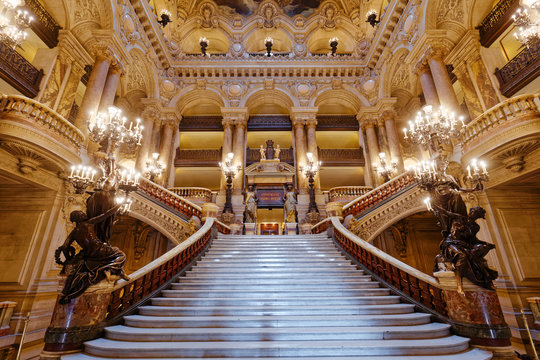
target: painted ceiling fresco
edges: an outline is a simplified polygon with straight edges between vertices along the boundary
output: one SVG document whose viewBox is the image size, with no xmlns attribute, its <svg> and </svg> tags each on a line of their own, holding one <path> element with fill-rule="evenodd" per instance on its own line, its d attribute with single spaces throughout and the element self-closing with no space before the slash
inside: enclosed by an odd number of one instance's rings
<svg viewBox="0 0 540 360">
<path fill-rule="evenodd" d="M 313 13 L 316 8 L 321 4 L 321 0 L 277 0 L 281 7 L 288 16 L 302 15 L 307 17 Z M 224 12 L 232 14 L 237 13 L 244 16 L 248 16 L 255 12 L 258 7 L 261 0 L 215 0 L 215 2 L 220 8 Z"/>
</svg>

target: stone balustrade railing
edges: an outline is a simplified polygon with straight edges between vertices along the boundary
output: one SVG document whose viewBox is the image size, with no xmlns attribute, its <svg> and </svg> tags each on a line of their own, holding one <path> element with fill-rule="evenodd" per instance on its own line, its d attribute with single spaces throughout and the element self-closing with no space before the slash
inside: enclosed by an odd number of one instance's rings
<svg viewBox="0 0 540 360">
<path fill-rule="evenodd" d="M 472 142 L 490 131 L 500 127 L 502 130 L 506 123 L 523 116 L 532 115 L 540 115 L 538 106 L 535 102 L 535 98 L 539 98 L 540 94 L 527 94 L 525 95 L 517 96 L 509 99 L 493 107 L 472 121 L 466 126 L 463 141 L 464 148 Z"/>
<path fill-rule="evenodd" d="M 318 223 L 312 226 L 311 231 L 312 234 L 317 234 L 325 232 L 329 227 L 331 223 L 331 217 L 324 219 Z"/>
<path fill-rule="evenodd" d="M 375 205 L 377 205 L 397 194 L 404 189 L 414 185 L 416 181 L 412 173 L 406 172 L 399 176 L 394 178 L 387 182 L 361 196 L 343 207 L 343 216 L 345 217 L 351 213 L 355 218 L 361 213 Z"/>
<path fill-rule="evenodd" d="M 331 221 L 334 231 L 334 238 L 337 244 L 346 252 L 369 270 L 391 285 L 425 306 L 430 309 L 445 317 L 449 316 L 448 315 L 446 304 L 443 298 L 442 289 L 437 279 L 418 270 L 396 259 L 379 249 L 358 237 L 344 227 L 341 223 L 338 217 L 332 217 Z"/>
<path fill-rule="evenodd" d="M 192 216 L 201 217 L 201 207 L 156 184 L 144 178 L 142 178 L 139 184 L 139 190 L 144 193 L 152 197 L 166 205 L 183 214 L 189 219 Z"/>
<path fill-rule="evenodd" d="M 332 188 L 328 191 L 329 201 L 333 202 L 336 201 L 350 201 L 355 199 L 363 195 L 374 189 L 372 187 L 364 186 L 343 186 L 341 187 L 336 187 Z"/>
<path fill-rule="evenodd" d="M 203 203 L 207 203 L 212 202 L 213 194 L 212 190 L 206 188 L 198 187 L 173 187 L 168 190 L 179 196 L 190 200 L 196 202 Z"/>
<path fill-rule="evenodd" d="M 2 95 L 0 99 L 0 116 L 3 114 L 19 114 L 27 119 L 32 120 L 41 125 L 46 127 L 56 134 L 66 140 L 72 145 L 79 147 L 84 146 L 84 135 L 79 129 L 53 110 L 46 106 L 36 101 L 23 96 L 13 95 Z"/>
</svg>

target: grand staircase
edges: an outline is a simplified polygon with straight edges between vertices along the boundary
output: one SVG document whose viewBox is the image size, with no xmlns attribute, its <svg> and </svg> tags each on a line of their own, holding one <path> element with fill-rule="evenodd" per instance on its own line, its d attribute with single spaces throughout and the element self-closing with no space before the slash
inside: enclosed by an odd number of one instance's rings
<svg viewBox="0 0 540 360">
<path fill-rule="evenodd" d="M 150 304 L 139 308 L 138 314 L 125 317 L 124 324 L 107 328 L 104 337 L 85 343 L 85 353 L 64 356 L 63 359 L 74 360 L 125 358 L 150 359 L 156 358 L 197 359 L 204 358 L 255 359 L 364 359 L 387 360 L 439 359 L 448 360 L 491 359 L 490 352 L 469 348 L 468 339 L 451 334 L 449 325 L 431 321 L 430 315 L 414 311 L 413 305 L 402 302 L 343 256 L 327 236 L 322 234 L 301 236 L 241 236 L 219 235 L 201 260 L 190 270 L 159 297 L 153 298 Z"/>
</svg>

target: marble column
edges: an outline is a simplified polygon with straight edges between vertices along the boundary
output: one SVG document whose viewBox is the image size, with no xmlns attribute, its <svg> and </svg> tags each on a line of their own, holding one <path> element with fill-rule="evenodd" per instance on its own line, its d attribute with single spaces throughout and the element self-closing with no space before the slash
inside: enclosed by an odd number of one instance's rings
<svg viewBox="0 0 540 360">
<path fill-rule="evenodd" d="M 317 126 L 316 114 L 314 114 L 313 118 L 307 121 L 306 126 L 306 132 L 307 152 L 313 153 L 313 161 L 316 163 L 319 163 L 318 152 L 316 137 L 316 124 Z M 315 187 L 318 191 L 320 188 L 320 171 L 318 171 L 315 180 Z"/>
<path fill-rule="evenodd" d="M 94 114 L 97 112 L 99 104 L 104 88 L 108 72 L 112 59 L 103 52 L 98 54 L 88 81 L 84 95 L 74 124 L 85 134 L 88 134 L 87 124 L 90 114 Z"/>
<path fill-rule="evenodd" d="M 245 148 L 246 122 L 239 120 L 240 121 L 235 121 L 233 143 L 233 154 L 234 152 L 233 162 L 234 166 L 240 166 L 241 170 L 238 172 L 233 181 L 234 194 L 241 194 L 243 189 L 244 166 Z"/>
<path fill-rule="evenodd" d="M 165 184 L 167 180 L 169 169 L 171 149 L 173 146 L 173 136 L 175 132 L 176 122 L 167 120 L 162 124 L 162 129 L 159 154 L 160 152 L 160 160 L 168 167 L 164 171 L 162 177 L 162 183 Z"/>
<path fill-rule="evenodd" d="M 143 127 L 144 125 L 142 143 L 140 148 L 139 148 L 135 166 L 137 170 L 141 173 L 145 171 L 146 167 L 146 162 L 148 159 L 151 151 L 151 147 L 153 142 L 152 137 L 154 125 L 154 120 L 156 119 L 156 115 L 148 112 L 143 114 Z"/>
<path fill-rule="evenodd" d="M 122 68 L 118 65 L 112 65 L 109 70 L 99 105 L 98 112 L 107 112 L 109 107 L 113 106 L 115 97 L 120 79 L 122 72 Z"/>
<path fill-rule="evenodd" d="M 367 143 L 369 151 L 370 159 L 368 160 L 372 166 L 375 165 L 375 166 L 379 163 L 379 159 L 378 155 L 380 151 L 379 150 L 377 135 L 375 131 L 375 125 L 373 121 L 370 121 L 365 124 Z M 376 169 L 372 167 L 373 182 L 375 187 L 383 183 L 376 174 Z"/>
<path fill-rule="evenodd" d="M 445 64 L 442 58 L 440 51 L 432 51 L 427 58 L 429 66 L 441 105 L 446 107 L 453 111 L 459 111 L 459 104 L 453 88 L 452 83 Z"/>
<path fill-rule="evenodd" d="M 440 105 L 438 96 L 434 81 L 429 68 L 424 62 L 420 62 L 416 67 L 416 71 L 418 75 L 426 103 L 426 104 L 434 107 L 438 107 Z"/>
<path fill-rule="evenodd" d="M 386 131 L 388 146 L 391 158 L 391 159 L 397 163 L 398 172 L 400 173 L 404 171 L 404 163 L 400 145 L 400 141 L 398 133 L 395 124 L 395 117 L 396 113 L 392 110 L 388 110 L 382 113 L 382 119 L 384 120 Z"/>
<path fill-rule="evenodd" d="M 368 151 L 365 130 L 361 125 L 359 131 L 359 145 L 362 147 L 365 164 L 364 171 L 364 179 L 365 185 L 373 187 L 374 185 L 372 173 L 372 166 L 370 162 L 370 155 Z"/>
<path fill-rule="evenodd" d="M 307 183 L 302 171 L 306 163 L 307 157 L 306 155 L 307 151 L 306 139 L 304 129 L 304 121 L 300 120 L 296 120 L 293 124 L 294 130 L 296 153 L 296 166 L 299 192 L 303 194 L 307 194 Z"/>
<path fill-rule="evenodd" d="M 227 154 L 233 151 L 233 121 L 227 118 L 222 120 L 222 124 L 224 131 L 223 143 L 222 148 L 222 162 L 225 162 L 227 159 Z M 220 185 L 221 190 L 226 190 L 226 179 L 223 173 L 221 179 L 221 187 Z"/>
</svg>

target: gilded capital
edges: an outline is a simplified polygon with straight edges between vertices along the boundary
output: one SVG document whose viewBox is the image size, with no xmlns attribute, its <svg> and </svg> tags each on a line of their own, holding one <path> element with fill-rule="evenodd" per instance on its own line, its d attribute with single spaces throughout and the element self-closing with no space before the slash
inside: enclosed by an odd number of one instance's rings
<svg viewBox="0 0 540 360">
<path fill-rule="evenodd" d="M 430 69 L 425 58 L 423 58 L 417 63 L 415 65 L 413 69 L 417 76 L 420 76 L 426 73 L 430 73 Z"/>
<path fill-rule="evenodd" d="M 222 119 L 222 124 L 229 123 L 233 124 L 237 126 L 246 127 L 249 116 L 249 112 L 247 108 L 233 107 L 221 107 Z"/>
</svg>

